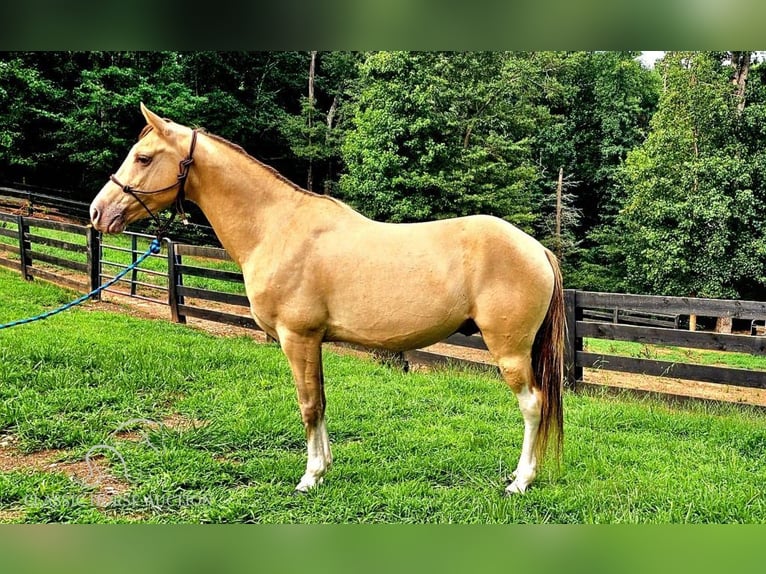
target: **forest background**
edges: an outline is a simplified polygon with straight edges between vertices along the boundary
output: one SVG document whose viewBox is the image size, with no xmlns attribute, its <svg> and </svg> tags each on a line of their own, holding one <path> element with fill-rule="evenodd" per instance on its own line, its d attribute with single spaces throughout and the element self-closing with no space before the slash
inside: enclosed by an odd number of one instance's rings
<svg viewBox="0 0 766 574">
<path fill-rule="evenodd" d="M 52 187 L 65 196 L 89 202 L 120 162 L 144 125 L 137 105 L 142 101 L 159 114 L 187 125 L 200 126 L 243 146 L 249 153 L 307 189 L 341 198 L 369 217 L 398 223 L 487 212 L 513 222 L 562 256 L 567 288 L 688 296 L 764 299 L 766 294 L 766 70 L 759 52 L 667 52 L 650 68 L 641 63 L 636 52 L 162 52 L 0 52 L 0 182 Z M 557 188 L 561 188 L 561 208 L 557 209 Z"/>
</svg>

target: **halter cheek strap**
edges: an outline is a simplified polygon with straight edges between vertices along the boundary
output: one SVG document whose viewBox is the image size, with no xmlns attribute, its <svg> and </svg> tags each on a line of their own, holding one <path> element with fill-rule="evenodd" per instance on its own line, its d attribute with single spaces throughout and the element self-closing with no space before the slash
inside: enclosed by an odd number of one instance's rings
<svg viewBox="0 0 766 574">
<path fill-rule="evenodd" d="M 185 184 L 189 174 L 190 168 L 194 161 L 193 156 L 196 145 L 198 129 L 192 130 L 192 137 L 189 152 L 187 156 L 179 162 L 179 173 L 176 181 L 172 184 L 162 188 L 151 190 L 143 190 L 134 188 L 119 181 L 115 174 L 110 175 L 110 180 L 121 188 L 123 192 L 131 195 L 146 211 L 156 224 L 158 229 L 156 234 L 158 238 L 163 236 L 177 215 L 181 214 L 183 223 L 188 225 L 188 220 L 182 204 L 185 197 Z M 178 186 L 178 192 L 175 199 L 175 210 L 169 220 L 164 225 L 157 214 L 152 212 L 141 198 L 140 195 L 150 195 L 162 193 L 170 190 Z"/>
</svg>

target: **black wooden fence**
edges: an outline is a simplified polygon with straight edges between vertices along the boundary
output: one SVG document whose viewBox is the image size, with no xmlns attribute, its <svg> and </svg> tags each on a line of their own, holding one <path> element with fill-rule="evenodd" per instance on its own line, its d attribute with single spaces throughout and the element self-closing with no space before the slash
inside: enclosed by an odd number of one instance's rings
<svg viewBox="0 0 766 574">
<path fill-rule="evenodd" d="M 568 329 L 566 345 L 566 381 L 572 387 L 583 381 L 584 369 L 597 369 L 766 389 L 766 371 L 665 361 L 643 356 L 622 356 L 587 351 L 583 339 L 603 339 L 684 348 L 742 352 L 754 355 L 766 355 L 766 336 L 714 333 L 678 329 L 680 316 L 694 315 L 766 321 L 766 302 L 719 300 L 586 292 L 567 290 L 565 294 Z M 16 269 L 27 279 L 39 278 L 59 282 L 80 290 L 91 290 L 116 274 L 126 264 L 112 261 L 107 254 L 121 251 L 131 253 L 132 261 L 146 249 L 141 243 L 148 243 L 150 236 L 132 233 L 130 248 L 108 243 L 89 227 L 0 213 L 0 265 Z M 241 272 L 216 266 L 216 262 L 231 260 L 223 249 L 190 245 L 166 240 L 164 253 L 154 257 L 167 259 L 163 269 L 143 267 L 122 279 L 130 288 L 117 293 L 169 304 L 171 319 L 181 323 L 192 317 L 254 329 L 259 329 L 249 314 Z M 487 350 L 481 337 L 455 334 L 442 342 L 458 352 L 436 352 L 431 349 L 407 352 L 404 357 L 410 362 L 425 364 L 451 363 L 495 370 L 483 356 L 474 360 L 461 359 L 459 349 Z M 39 244 L 80 255 L 72 259 L 40 252 Z M 39 234 L 40 229 L 63 231 L 79 240 L 62 240 Z M 153 281 L 141 281 L 140 273 L 150 274 Z M 149 295 L 139 293 L 141 288 L 151 290 Z"/>
<path fill-rule="evenodd" d="M 16 183 L 11 185 L 0 184 L 0 202 L 9 207 L 14 207 L 24 212 L 26 216 L 31 216 L 37 211 L 48 211 L 52 210 L 59 214 L 64 215 L 75 220 L 84 221 L 89 221 L 89 204 L 72 198 L 72 193 L 67 191 L 41 188 Z"/>
<path fill-rule="evenodd" d="M 212 261 L 232 261 L 225 249 L 170 243 L 169 248 L 169 284 L 173 286 L 170 292 L 169 300 L 171 307 L 171 314 L 174 321 L 185 323 L 188 316 L 243 327 L 260 329 L 249 314 L 249 301 L 243 292 L 238 293 L 209 288 L 184 285 L 184 277 L 198 277 L 241 286 L 243 291 L 244 279 L 240 272 L 214 268 L 199 262 L 195 265 L 189 264 L 188 257 L 201 258 Z M 226 310 L 215 309 L 210 305 L 192 304 L 189 300 L 223 304 Z"/>
<path fill-rule="evenodd" d="M 38 278 L 62 283 L 69 287 L 79 290 L 90 290 L 90 286 L 98 281 L 96 274 L 99 267 L 99 258 L 100 248 L 98 234 L 91 228 L 74 224 L 0 213 L 0 235 L 12 239 L 13 243 L 2 242 L 0 249 L 9 254 L 15 254 L 15 258 L 0 257 L 0 265 L 18 270 L 27 279 Z M 58 253 L 69 254 L 82 254 L 79 258 L 56 255 L 40 250 L 40 246 L 48 246 L 56 249 Z M 42 230 L 52 230 L 66 233 L 67 240 L 48 236 Z M 49 266 L 72 273 L 53 272 Z M 87 281 L 82 281 L 83 274 L 87 277 Z M 48 264 L 42 268 L 39 263 Z"/>
<path fill-rule="evenodd" d="M 766 355 L 766 336 L 761 336 L 693 331 L 651 326 L 626 325 L 590 319 L 586 320 L 588 309 L 628 309 L 642 312 L 669 315 L 696 315 L 737 319 L 762 320 L 766 317 L 766 302 L 726 300 L 568 291 L 566 295 L 569 332 L 567 348 L 568 380 L 573 384 L 583 379 L 583 368 L 591 368 L 732 385 L 766 389 L 766 372 L 712 365 L 702 365 L 666 361 L 642 357 L 629 357 L 583 351 L 583 338 L 635 342 L 693 349 L 741 352 L 756 355 Z"/>
</svg>

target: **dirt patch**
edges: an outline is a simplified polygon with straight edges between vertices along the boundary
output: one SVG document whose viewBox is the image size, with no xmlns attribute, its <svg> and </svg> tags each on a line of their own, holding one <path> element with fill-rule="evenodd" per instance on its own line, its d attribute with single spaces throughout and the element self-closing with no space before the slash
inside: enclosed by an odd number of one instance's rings
<svg viewBox="0 0 766 574">
<path fill-rule="evenodd" d="M 687 380 L 608 371 L 593 369 L 584 369 L 584 382 L 588 384 L 672 395 L 678 397 L 686 397 L 752 405 L 766 407 L 766 390 L 750 388 L 724 384 L 709 383 Z"/>
<path fill-rule="evenodd" d="M 71 461 L 72 452 L 65 449 L 49 449 L 28 453 L 18 450 L 18 438 L 9 434 L 2 434 L 0 438 L 0 472 L 30 471 L 63 473 L 71 479 L 88 488 L 92 489 L 91 500 L 98 509 L 102 510 L 108 507 L 114 497 L 124 494 L 130 490 L 130 484 L 112 473 L 109 462 L 97 445 L 87 453 L 83 460 Z M 203 427 L 207 422 L 189 418 L 176 413 L 158 421 L 142 420 L 136 419 L 134 426 L 140 422 L 143 427 L 156 429 L 162 427 L 183 432 Z M 114 438 L 135 442 L 146 440 L 145 429 L 138 430 L 133 429 L 114 432 Z M 11 520 L 21 515 L 14 510 L 1 511 L 8 516 L 0 515 L 0 520 Z"/>
<path fill-rule="evenodd" d="M 0 510 L 0 524 L 14 522 L 24 517 L 24 512 L 20 510 L 15 510 L 7 509 L 5 510 Z"/>
<path fill-rule="evenodd" d="M 25 471 L 59 472 L 93 490 L 91 495 L 93 503 L 99 508 L 105 508 L 114 497 L 124 493 L 130 489 L 129 484 L 113 475 L 110 471 L 105 458 L 101 455 L 94 455 L 86 460 L 66 461 L 71 455 L 70 451 L 62 449 L 49 449 L 26 454 L 17 449 L 17 440 L 12 435 L 3 435 L 0 439 L 0 472 Z"/>
</svg>

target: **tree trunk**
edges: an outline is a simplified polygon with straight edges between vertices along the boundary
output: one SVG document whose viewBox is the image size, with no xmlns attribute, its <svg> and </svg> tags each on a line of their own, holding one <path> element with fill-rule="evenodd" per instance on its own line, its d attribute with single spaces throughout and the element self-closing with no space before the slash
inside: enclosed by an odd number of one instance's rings
<svg viewBox="0 0 766 574">
<path fill-rule="evenodd" d="M 327 129 L 325 137 L 325 146 L 329 148 L 334 119 L 339 103 L 339 97 L 336 93 L 326 116 Z M 334 178 L 333 161 L 334 160 L 330 159 L 327 170 L 327 177 L 324 182 L 324 186 L 323 193 L 326 195 L 330 195 L 330 187 L 333 176 Z"/>
<path fill-rule="evenodd" d="M 563 165 L 559 171 L 557 188 L 556 199 L 556 216 L 555 220 L 556 250 L 556 255 L 560 261 L 562 257 L 561 219 L 562 221 L 562 200 L 563 178 Z"/>
<path fill-rule="evenodd" d="M 751 52 L 748 51 L 744 52 L 732 52 L 732 64 L 734 68 L 734 75 L 731 82 L 736 86 L 735 94 L 738 102 L 737 109 L 740 114 L 744 109 L 746 101 L 745 96 L 747 79 L 751 62 Z"/>
<path fill-rule="evenodd" d="M 329 145 L 330 141 L 330 135 L 333 125 L 334 118 L 338 107 L 339 99 L 337 95 L 335 95 L 326 117 L 327 128 L 326 139 L 326 144 Z"/>
<path fill-rule="evenodd" d="M 311 145 L 311 131 L 313 123 L 314 97 L 314 86 L 317 51 L 311 51 L 311 57 L 308 84 L 308 98 L 309 102 L 308 127 L 309 131 L 308 136 L 309 149 Z M 307 177 L 307 188 L 309 191 L 313 191 L 313 159 L 309 156 L 308 172 Z"/>
</svg>

